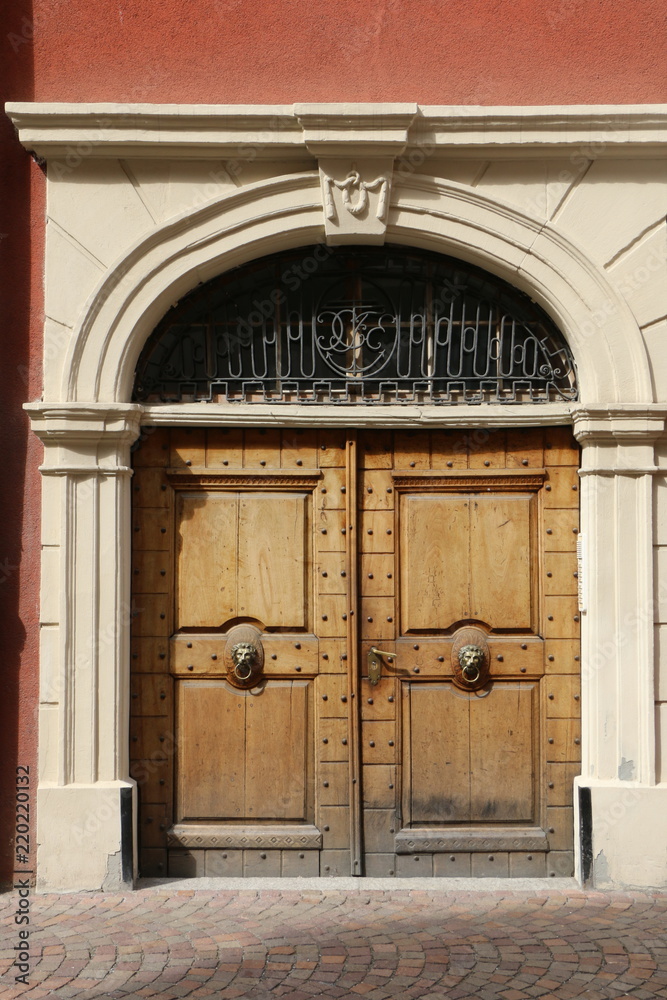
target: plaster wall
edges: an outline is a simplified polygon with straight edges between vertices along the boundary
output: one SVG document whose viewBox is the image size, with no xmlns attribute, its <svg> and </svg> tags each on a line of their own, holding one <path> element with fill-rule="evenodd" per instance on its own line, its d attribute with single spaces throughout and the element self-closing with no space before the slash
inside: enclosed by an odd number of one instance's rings
<svg viewBox="0 0 667 1000">
<path fill-rule="evenodd" d="M 600 268 L 631 310 L 643 335 L 651 370 L 654 400 L 667 400 L 667 353 L 663 348 L 667 327 L 667 192 L 664 160 L 657 157 L 640 160 L 604 159 L 604 149 L 587 150 L 584 144 L 568 156 L 544 159 L 445 159 L 428 149 L 406 154 L 400 161 L 396 181 L 409 186 L 410 178 L 431 177 L 454 181 L 498 203 L 518 210 L 540 223 L 550 223 L 583 251 Z M 178 161 L 146 159 L 102 160 L 75 153 L 49 162 L 46 297 L 46 398 L 56 399 L 60 390 L 67 347 L 89 296 L 115 260 L 170 220 L 189 213 L 267 178 L 313 171 L 316 161 L 305 156 L 276 160 L 247 159 Z M 607 323 L 616 306 L 610 300 L 592 319 L 600 327 Z"/>
<path fill-rule="evenodd" d="M 338 0 L 334 3 L 288 0 L 282 1 L 202 0 L 185 11 L 179 0 L 98 0 L 36 0 L 34 16 L 36 101 L 96 101 L 206 103 L 281 103 L 297 101 L 416 101 L 435 104 L 602 104 L 664 101 L 667 94 L 667 17 L 663 0 L 464 0 L 404 2 L 400 0 Z"/>
</svg>

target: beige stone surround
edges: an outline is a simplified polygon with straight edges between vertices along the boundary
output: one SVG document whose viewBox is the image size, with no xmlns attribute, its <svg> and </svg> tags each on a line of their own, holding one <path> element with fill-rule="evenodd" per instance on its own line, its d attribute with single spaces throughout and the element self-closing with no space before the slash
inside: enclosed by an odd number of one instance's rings
<svg viewBox="0 0 667 1000">
<path fill-rule="evenodd" d="M 45 443 L 43 525 L 39 826 L 39 881 L 42 888 L 93 889 L 122 883 L 120 797 L 134 783 L 128 778 L 129 574 L 130 447 L 141 426 L 189 424 L 511 426 L 570 423 L 582 446 L 582 533 L 584 539 L 582 641 L 583 769 L 579 784 L 592 789 L 594 881 L 599 886 L 665 886 L 667 877 L 667 442 L 663 431 L 667 412 L 667 107 L 650 106 L 537 108 L 420 108 L 416 105 L 297 105 L 293 107 L 208 107 L 14 104 L 8 108 L 25 146 L 47 161 L 48 194 L 44 397 L 28 406 L 34 429 Z M 172 303 L 197 284 L 233 266 L 275 251 L 320 243 L 389 243 L 433 249 L 471 261 L 530 293 L 556 321 L 572 348 L 578 369 L 581 402 L 533 406 L 326 408 L 194 404 L 141 406 L 130 402 L 134 368 L 144 340 Z M 356 169 L 371 207 L 362 219 L 347 208 L 338 185 Z"/>
</svg>

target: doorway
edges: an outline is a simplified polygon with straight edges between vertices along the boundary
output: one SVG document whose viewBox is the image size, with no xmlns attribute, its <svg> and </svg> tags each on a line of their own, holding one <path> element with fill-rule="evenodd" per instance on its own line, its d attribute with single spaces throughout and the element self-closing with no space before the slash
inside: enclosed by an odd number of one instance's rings
<svg viewBox="0 0 667 1000">
<path fill-rule="evenodd" d="M 139 782 L 141 875 L 298 876 L 569 876 L 573 869 L 572 786 L 580 761 L 577 560 L 579 451 L 568 427 L 508 430 L 157 429 L 145 435 L 135 453 L 133 491 L 133 610 L 131 729 L 132 776 Z"/>
</svg>

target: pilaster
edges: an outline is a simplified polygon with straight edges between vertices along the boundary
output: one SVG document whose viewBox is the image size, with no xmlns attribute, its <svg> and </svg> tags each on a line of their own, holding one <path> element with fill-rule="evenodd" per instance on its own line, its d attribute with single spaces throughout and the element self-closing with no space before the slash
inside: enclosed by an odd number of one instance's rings
<svg viewBox="0 0 667 1000">
<path fill-rule="evenodd" d="M 40 690 L 40 782 L 38 794 L 39 878 L 49 888 L 108 888 L 132 878 L 131 836 L 123 844 L 123 830 L 127 831 L 134 783 L 128 778 L 129 670 L 130 446 L 138 435 L 141 407 L 134 405 L 95 406 L 31 404 L 28 408 L 34 430 L 46 446 L 42 473 L 49 483 L 51 530 L 43 547 L 42 593 L 60 595 L 57 602 L 44 601 Z"/>
<path fill-rule="evenodd" d="M 590 799 L 590 828 L 582 812 L 582 855 L 591 859 L 580 873 L 598 885 L 655 883 L 640 880 L 636 846 L 643 841 L 637 818 L 643 813 L 638 804 L 656 784 L 656 752 L 654 718 L 654 582 L 652 540 L 653 475 L 657 472 L 653 449 L 664 428 L 664 416 L 639 407 L 631 410 L 581 410 L 574 416 L 574 432 L 582 447 L 581 488 L 581 531 L 583 543 L 582 616 L 582 773 L 578 786 Z M 654 843 L 655 859 L 647 858 L 643 877 L 654 877 L 667 846 L 667 833 L 664 844 Z M 667 809 L 667 789 L 662 789 L 659 806 Z"/>
</svg>

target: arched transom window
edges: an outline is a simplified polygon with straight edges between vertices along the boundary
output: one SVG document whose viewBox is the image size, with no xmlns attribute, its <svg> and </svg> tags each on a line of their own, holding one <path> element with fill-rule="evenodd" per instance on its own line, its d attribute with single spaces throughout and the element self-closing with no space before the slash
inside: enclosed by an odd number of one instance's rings
<svg viewBox="0 0 667 1000">
<path fill-rule="evenodd" d="M 567 343 L 548 315 L 526 295 L 495 276 L 469 264 L 439 254 L 396 247 L 331 247 L 317 245 L 266 257 L 227 272 L 194 289 L 168 312 L 146 343 L 137 366 L 134 399 L 147 402 L 193 401 L 322 404 L 378 404 L 535 403 L 577 399 L 575 366 Z"/>
</svg>

